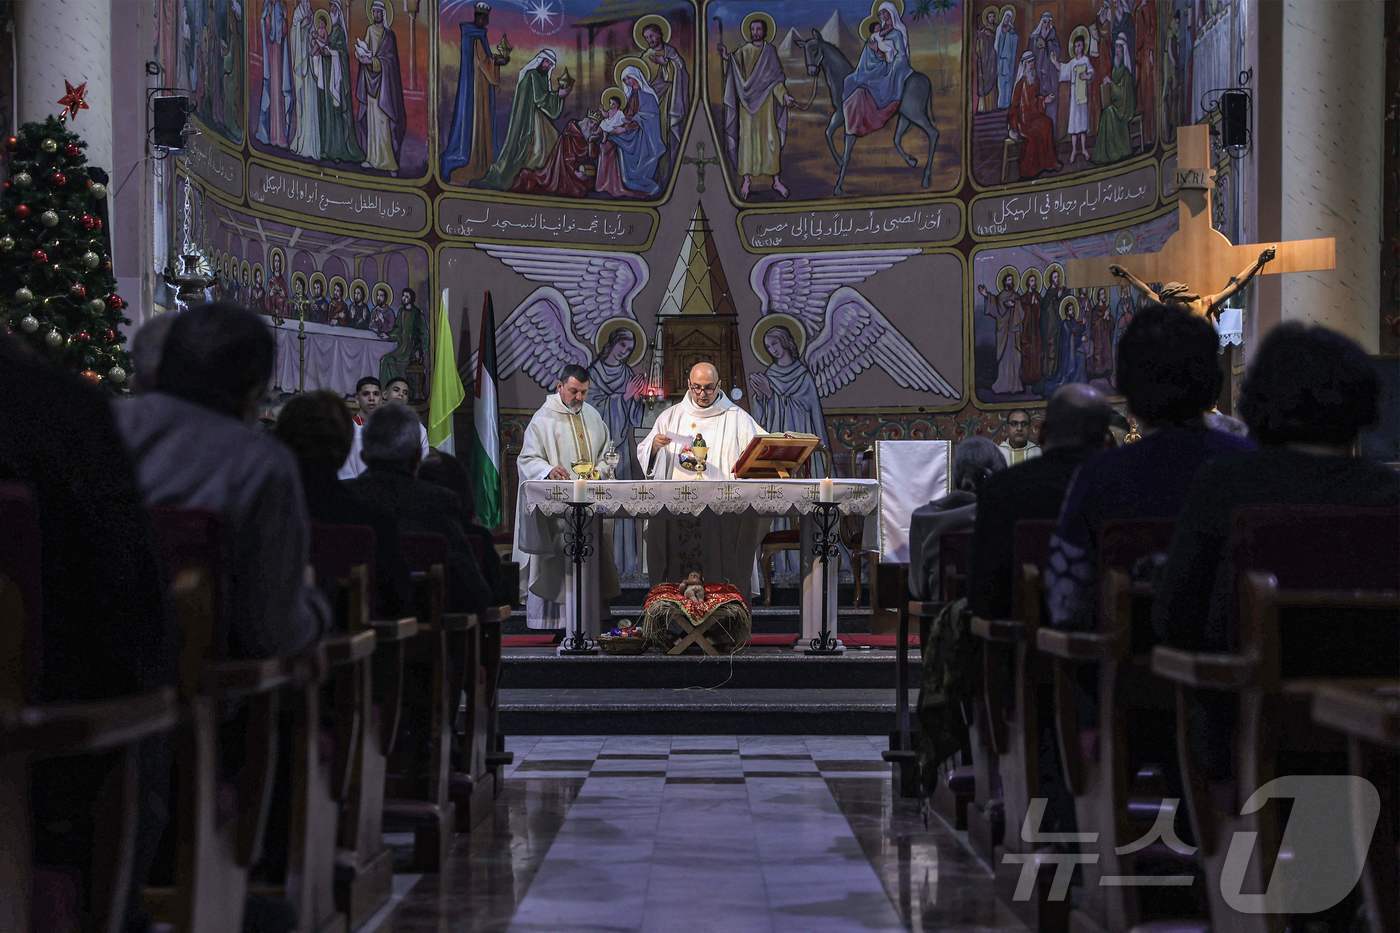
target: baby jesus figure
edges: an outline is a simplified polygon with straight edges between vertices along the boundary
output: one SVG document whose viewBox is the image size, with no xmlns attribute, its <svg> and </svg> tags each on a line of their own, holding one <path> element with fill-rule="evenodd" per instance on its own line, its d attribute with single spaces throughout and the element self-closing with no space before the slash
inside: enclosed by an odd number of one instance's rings
<svg viewBox="0 0 1400 933">
<path fill-rule="evenodd" d="M 702 605 L 706 599 L 705 586 L 702 576 L 699 571 L 692 571 L 688 573 L 681 586 L 682 594 L 686 599 Z"/>
</svg>

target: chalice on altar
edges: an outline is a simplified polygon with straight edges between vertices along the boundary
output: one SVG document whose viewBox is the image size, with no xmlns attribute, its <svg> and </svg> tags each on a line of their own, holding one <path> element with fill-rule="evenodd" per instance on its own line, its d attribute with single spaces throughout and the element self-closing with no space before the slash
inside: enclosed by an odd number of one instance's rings
<svg viewBox="0 0 1400 933">
<path fill-rule="evenodd" d="M 682 467 L 698 474 L 703 474 L 706 467 L 708 447 L 703 435 L 697 434 L 690 445 L 682 449 L 679 458 L 679 462 Z"/>
<path fill-rule="evenodd" d="M 571 467 L 576 478 L 580 479 L 589 480 L 598 478 L 594 465 L 591 461 L 585 460 L 574 461 Z"/>
</svg>

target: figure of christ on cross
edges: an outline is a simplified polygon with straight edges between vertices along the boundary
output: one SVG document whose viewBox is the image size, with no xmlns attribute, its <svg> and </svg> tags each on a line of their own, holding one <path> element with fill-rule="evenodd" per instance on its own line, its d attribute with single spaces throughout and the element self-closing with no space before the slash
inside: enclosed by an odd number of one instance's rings
<svg viewBox="0 0 1400 933">
<path fill-rule="evenodd" d="M 1111 284 L 1112 277 L 1121 277 L 1151 300 L 1183 307 L 1197 314 L 1215 316 L 1222 305 L 1257 275 L 1329 270 L 1335 269 L 1335 241 L 1332 237 L 1265 244 L 1233 245 L 1212 226 L 1211 204 L 1212 172 L 1210 163 L 1209 126 L 1203 125 L 1179 127 L 1176 179 L 1178 190 L 1178 229 L 1157 253 L 1110 257 L 1073 259 L 1066 263 L 1066 282 L 1072 287 L 1091 287 Z M 1215 282 L 1227 283 L 1218 292 L 1210 293 L 1206 287 Z M 1159 292 L 1150 289 L 1148 282 L 1169 282 Z"/>
</svg>

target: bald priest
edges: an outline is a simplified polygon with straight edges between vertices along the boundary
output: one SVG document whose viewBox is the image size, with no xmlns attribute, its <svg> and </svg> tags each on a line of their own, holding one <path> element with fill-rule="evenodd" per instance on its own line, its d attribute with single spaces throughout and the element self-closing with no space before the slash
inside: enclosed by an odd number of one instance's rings
<svg viewBox="0 0 1400 933">
<path fill-rule="evenodd" d="M 576 364 L 564 368 L 558 387 L 532 417 L 526 429 L 517 465 L 520 482 L 539 480 L 573 480 L 576 465 L 592 467 L 599 464 L 609 440 L 609 431 L 599 412 L 586 402 L 590 386 L 589 371 Z M 566 628 L 573 614 L 571 603 L 574 597 L 572 581 L 565 581 L 569 563 L 564 551 L 563 519 L 556 520 L 558 527 L 552 536 L 554 551 L 548 554 L 525 554 L 520 548 L 520 515 L 516 519 L 515 560 L 522 565 L 522 578 L 527 580 L 526 606 L 527 626 L 538 629 Z M 584 596 L 585 629 L 595 636 L 603 605 L 620 593 L 610 546 L 593 548 L 600 562 L 597 591 L 588 586 Z M 595 518 L 594 541 L 599 541 L 599 520 Z"/>
<path fill-rule="evenodd" d="M 660 414 L 650 434 L 638 448 L 638 460 L 644 475 L 653 480 L 723 481 L 733 479 L 733 466 L 755 435 L 765 432 L 747 412 L 732 403 L 723 393 L 716 368 L 711 363 L 698 363 L 690 370 L 686 397 Z M 707 582 L 727 582 L 751 594 L 757 581 L 755 559 L 760 541 L 772 522 L 751 516 L 720 516 L 708 511 L 699 516 L 678 516 L 649 519 L 646 530 L 647 568 L 651 584 L 681 581 L 691 570 L 699 570 Z M 682 452 L 693 445 L 697 435 L 702 435 L 708 449 L 703 473 L 698 473 L 682 463 Z"/>
</svg>

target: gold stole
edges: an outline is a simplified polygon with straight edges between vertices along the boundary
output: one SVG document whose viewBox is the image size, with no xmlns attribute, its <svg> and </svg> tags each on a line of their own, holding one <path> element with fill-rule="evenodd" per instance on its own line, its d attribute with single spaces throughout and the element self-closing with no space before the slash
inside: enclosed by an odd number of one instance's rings
<svg viewBox="0 0 1400 933">
<path fill-rule="evenodd" d="M 593 454 L 585 423 L 582 415 L 569 412 L 567 417 L 574 436 L 576 451 L 575 463 L 582 462 L 593 463 Z"/>
</svg>

